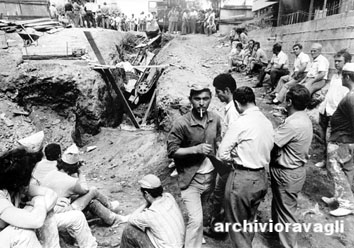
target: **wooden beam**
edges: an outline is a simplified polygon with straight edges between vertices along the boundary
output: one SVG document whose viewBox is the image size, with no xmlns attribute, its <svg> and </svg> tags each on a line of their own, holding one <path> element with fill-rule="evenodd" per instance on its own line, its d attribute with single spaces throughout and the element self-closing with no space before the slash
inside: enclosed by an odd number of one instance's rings
<svg viewBox="0 0 354 248">
<path fill-rule="evenodd" d="M 144 125 L 145 124 L 150 112 L 156 97 L 157 88 L 155 88 L 147 110 L 142 121 L 142 125 Z"/>
<path fill-rule="evenodd" d="M 311 19 L 312 15 L 314 2 L 314 0 L 310 0 L 311 2 L 310 3 L 309 12 L 308 21 L 311 21 L 312 17 Z"/>
<path fill-rule="evenodd" d="M 126 112 L 132 121 L 134 125 L 136 128 L 140 128 L 139 124 L 138 123 L 135 118 L 134 114 L 131 109 L 129 105 L 122 92 L 115 82 L 114 78 L 109 69 L 102 69 L 103 73 L 105 74 L 106 78 L 110 83 L 112 87 L 118 96 L 122 99 Z M 95 42 L 90 31 L 84 31 L 84 33 L 98 60 L 101 65 L 105 65 L 106 64 L 104 59 Z"/>
</svg>

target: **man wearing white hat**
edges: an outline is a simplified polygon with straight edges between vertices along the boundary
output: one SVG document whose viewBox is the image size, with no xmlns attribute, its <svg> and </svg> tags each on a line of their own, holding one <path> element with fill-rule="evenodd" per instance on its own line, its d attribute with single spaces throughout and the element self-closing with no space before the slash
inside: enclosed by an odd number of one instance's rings
<svg viewBox="0 0 354 248">
<path fill-rule="evenodd" d="M 125 217 L 129 223 L 125 228 L 122 235 L 120 247 L 123 248 L 135 248 L 139 247 L 144 248 L 168 248 L 172 247 L 177 248 L 182 248 L 184 244 L 184 238 L 185 228 L 182 214 L 173 196 L 169 193 L 163 193 L 163 189 L 160 180 L 156 175 L 148 174 L 142 178 L 139 182 L 143 196 L 146 202 L 131 214 Z"/>
<path fill-rule="evenodd" d="M 54 207 L 55 212 L 64 212 L 71 209 L 80 210 L 82 211 L 88 207 L 90 211 L 99 217 L 108 225 L 112 225 L 121 219 L 119 216 L 112 211 L 116 211 L 119 203 L 116 201 L 109 201 L 108 198 L 101 193 L 94 187 L 88 187 L 85 177 L 79 170 L 82 164 L 80 161 L 79 150 L 76 145 L 72 145 L 67 149 L 59 160 L 57 166 L 58 170 L 49 172 L 40 182 L 43 186 L 47 187 L 55 191 L 62 201 Z M 71 203 L 71 197 L 78 194 L 80 196 Z"/>
<path fill-rule="evenodd" d="M 347 94 L 340 102 L 331 119 L 331 132 L 327 149 L 328 153 L 327 158 L 328 160 L 327 165 L 327 169 L 334 179 L 335 189 L 335 193 L 334 198 L 322 198 L 325 202 L 330 204 L 336 201 L 339 203 L 339 208 L 329 213 L 335 216 L 343 216 L 353 213 L 354 209 L 354 197 L 351 188 L 353 182 L 354 170 L 354 91 L 354 63 L 347 63 L 343 66 L 342 73 L 342 85 L 350 90 Z"/>
<path fill-rule="evenodd" d="M 188 221 L 186 231 L 185 244 L 185 248 L 199 248 L 202 246 L 203 234 L 203 209 L 210 197 L 215 185 L 215 179 L 216 175 L 213 164 L 207 155 L 216 155 L 217 144 L 221 139 L 221 117 L 217 114 L 208 110 L 212 96 L 209 88 L 198 85 L 193 85 L 190 91 L 190 95 L 189 99 L 193 107 L 190 112 L 176 120 L 168 136 L 167 144 L 168 156 L 174 159 L 178 173 L 178 183 L 181 190 L 182 199 L 186 207 L 188 215 Z"/>
</svg>

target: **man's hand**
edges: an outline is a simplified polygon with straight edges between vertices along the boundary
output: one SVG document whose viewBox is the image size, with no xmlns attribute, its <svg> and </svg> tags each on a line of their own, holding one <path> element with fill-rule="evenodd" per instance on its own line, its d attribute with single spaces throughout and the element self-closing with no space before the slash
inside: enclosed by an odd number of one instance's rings
<svg viewBox="0 0 354 248">
<path fill-rule="evenodd" d="M 196 146 L 195 145 L 196 151 L 196 153 L 199 154 L 210 155 L 208 154 L 212 153 L 212 147 L 211 145 L 206 143 L 201 143 L 203 144 L 200 144 Z"/>
</svg>

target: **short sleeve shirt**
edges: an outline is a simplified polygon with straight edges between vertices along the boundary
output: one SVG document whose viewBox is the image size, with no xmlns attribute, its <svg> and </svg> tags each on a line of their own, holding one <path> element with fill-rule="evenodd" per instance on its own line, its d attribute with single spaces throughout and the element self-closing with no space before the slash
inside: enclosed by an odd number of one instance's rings
<svg viewBox="0 0 354 248">
<path fill-rule="evenodd" d="M 131 224 L 146 232 L 149 238 L 156 248 L 164 248 L 169 247 L 178 248 L 182 248 L 184 244 L 185 226 L 183 218 L 181 211 L 174 198 L 170 193 L 163 193 L 163 196 L 152 203 L 150 207 L 145 209 L 141 213 L 134 214 L 130 217 L 129 222 Z"/>
<path fill-rule="evenodd" d="M 79 179 L 74 177 L 72 177 L 63 172 L 57 171 L 51 171 L 40 182 L 42 186 L 47 187 L 51 189 L 58 194 L 58 197 L 67 197 L 67 198 L 73 195 L 74 193 L 74 189 L 76 184 Z"/>
<path fill-rule="evenodd" d="M 299 71 L 301 67 L 303 67 L 306 63 L 306 68 L 305 70 L 306 72 L 309 67 L 310 63 L 310 57 L 306 54 L 302 52 L 295 58 L 294 65 L 294 70 L 295 72 Z"/>
<path fill-rule="evenodd" d="M 311 144 L 313 133 L 312 125 L 311 121 L 307 115 L 304 111 L 299 111 L 286 118 L 285 122 L 278 127 L 275 133 L 275 143 L 280 149 L 278 152 L 276 160 L 279 165 L 286 168 L 294 169 L 303 166 L 307 161 L 308 152 Z"/>
<path fill-rule="evenodd" d="M 319 72 L 325 72 L 325 76 L 324 79 L 327 79 L 328 74 L 329 64 L 328 60 L 322 55 L 320 54 L 319 56 L 314 59 L 309 68 L 309 70 L 307 74 L 307 77 L 312 78 L 314 78 L 318 76 Z"/>
<path fill-rule="evenodd" d="M 264 50 L 260 48 L 259 48 L 256 53 L 256 55 L 255 60 L 262 63 L 267 64 L 268 62 L 268 58 Z"/>
<path fill-rule="evenodd" d="M 287 69 L 289 68 L 289 64 L 288 57 L 283 51 L 280 51 L 278 54 L 278 55 L 273 54 L 273 56 L 271 62 L 272 62 L 274 66 L 279 67 L 282 65 L 283 65 L 282 69 Z"/>
</svg>

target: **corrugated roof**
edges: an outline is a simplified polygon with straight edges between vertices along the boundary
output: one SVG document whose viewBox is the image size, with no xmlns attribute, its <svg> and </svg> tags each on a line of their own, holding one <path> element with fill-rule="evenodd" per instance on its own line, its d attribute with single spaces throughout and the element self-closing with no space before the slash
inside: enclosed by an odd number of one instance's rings
<svg viewBox="0 0 354 248">
<path fill-rule="evenodd" d="M 270 6 L 275 4 L 279 2 L 275 1 L 271 1 L 263 0 L 254 0 L 252 8 L 252 11 L 256 11 Z"/>
</svg>

